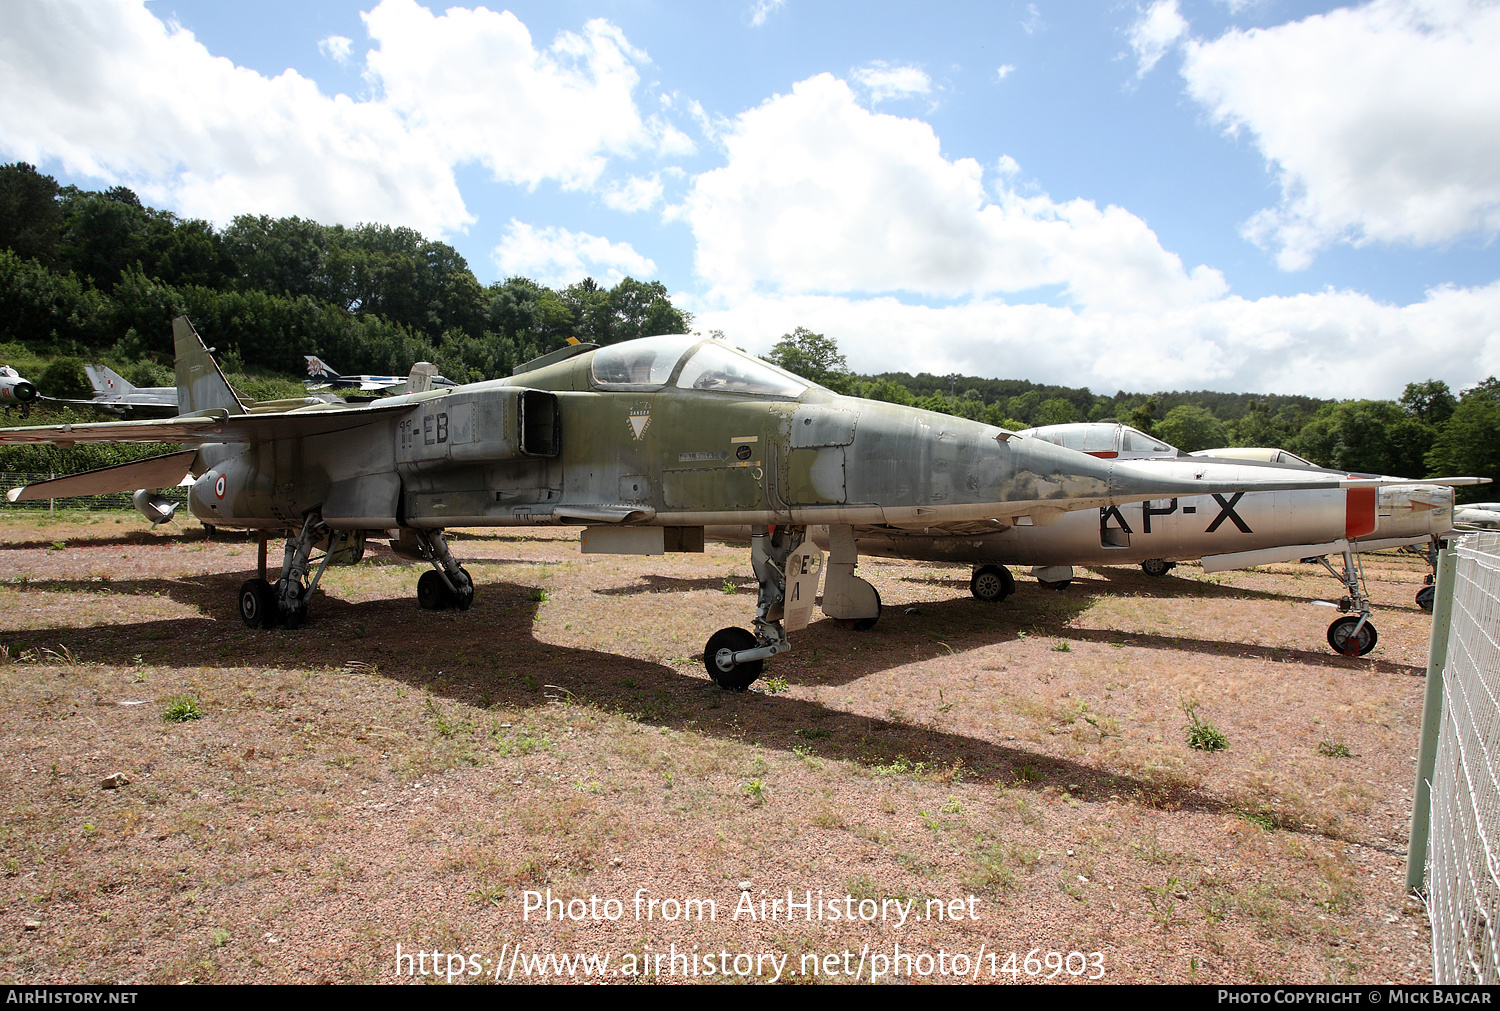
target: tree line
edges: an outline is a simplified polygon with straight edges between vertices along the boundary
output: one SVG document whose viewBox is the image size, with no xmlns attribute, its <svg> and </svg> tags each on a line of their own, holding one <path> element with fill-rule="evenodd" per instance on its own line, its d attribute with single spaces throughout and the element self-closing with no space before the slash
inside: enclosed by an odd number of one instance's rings
<svg viewBox="0 0 1500 1011">
<path fill-rule="evenodd" d="M 344 372 L 404 373 L 417 360 L 432 361 L 443 375 L 461 382 L 510 374 L 515 366 L 552 349 L 568 337 L 601 344 L 691 329 L 692 315 L 673 307 L 663 283 L 626 278 L 608 288 L 588 278 L 558 291 L 521 276 L 481 286 L 458 251 L 409 229 L 376 224 L 326 225 L 296 217 L 238 216 L 224 229 L 146 206 L 125 186 L 95 192 L 63 185 L 26 163 L 0 165 L 0 341 L 51 355 L 106 357 L 125 366 L 172 360 L 171 318 L 185 313 L 218 351 L 226 371 L 257 370 L 298 375 L 304 372 L 303 354 L 318 354 Z"/>
<path fill-rule="evenodd" d="M 1086 421 L 1127 423 L 1186 452 L 1226 447 L 1275 447 L 1289 450 L 1319 465 L 1348 471 L 1408 477 L 1479 476 L 1500 480 L 1500 381 L 1493 376 L 1456 394 L 1441 379 L 1409 383 L 1398 400 L 1327 400 L 1298 396 L 1200 392 L 1098 396 L 1086 389 L 956 375 L 889 373 L 862 376 L 851 371 L 835 339 L 798 327 L 774 345 L 767 360 L 838 392 L 935 411 L 1013 429 Z M 1496 490 L 1481 486 L 1459 490 L 1461 502 L 1496 498 Z"/>
</svg>

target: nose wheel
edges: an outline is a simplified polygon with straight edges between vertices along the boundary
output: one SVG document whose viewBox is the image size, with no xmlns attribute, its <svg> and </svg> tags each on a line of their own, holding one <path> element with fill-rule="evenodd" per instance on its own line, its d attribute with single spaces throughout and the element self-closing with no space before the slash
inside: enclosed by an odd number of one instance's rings
<svg viewBox="0 0 1500 1011">
<path fill-rule="evenodd" d="M 1330 646 L 1335 652 L 1352 657 L 1364 656 L 1373 650 L 1378 640 L 1378 634 L 1374 625 L 1363 615 L 1351 614 L 1335 619 L 1328 628 L 1327 639 Z"/>
<path fill-rule="evenodd" d="M 758 644 L 756 636 L 747 630 L 739 627 L 730 627 L 719 630 L 708 640 L 704 653 L 705 666 L 713 682 L 726 690 L 745 691 L 762 674 L 765 660 L 759 659 L 735 662 L 734 653 L 755 649 Z"/>
</svg>

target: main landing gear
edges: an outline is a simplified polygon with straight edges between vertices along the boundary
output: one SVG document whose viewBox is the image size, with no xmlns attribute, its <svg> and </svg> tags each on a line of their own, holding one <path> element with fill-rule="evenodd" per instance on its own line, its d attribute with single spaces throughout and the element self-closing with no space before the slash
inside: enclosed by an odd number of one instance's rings
<svg viewBox="0 0 1500 1011">
<path fill-rule="evenodd" d="M 1371 606 L 1369 597 L 1364 588 L 1364 579 L 1362 569 L 1352 548 L 1347 547 L 1343 553 L 1343 572 L 1341 573 L 1322 555 L 1316 560 L 1345 585 L 1347 593 L 1336 605 L 1341 612 L 1350 612 L 1332 622 L 1327 630 L 1327 641 L 1334 651 L 1349 657 L 1364 656 L 1373 650 L 1378 640 L 1378 633 L 1371 619 Z"/>
<path fill-rule="evenodd" d="M 305 518 L 302 528 L 285 546 L 281 576 L 274 585 L 267 581 L 263 538 L 259 576 L 242 584 L 239 593 L 240 616 L 248 627 L 272 628 L 279 621 L 288 629 L 296 629 L 306 618 L 308 601 L 332 558 L 339 552 L 347 533 L 328 529 L 317 512 L 311 512 Z M 314 547 L 327 540 L 327 548 L 309 581 L 309 562 Z"/>
<path fill-rule="evenodd" d="M 722 628 L 707 641 L 703 659 L 710 678 L 722 688 L 743 691 L 762 675 L 765 659 L 791 650 L 788 632 L 806 628 L 822 572 L 822 552 L 807 539 L 805 526 L 755 526 L 751 534 L 751 562 L 759 587 L 753 632 L 737 627 Z M 830 550 L 822 607 L 825 615 L 863 632 L 877 623 L 882 609 L 878 593 L 870 583 L 853 574 L 858 560 L 851 526 L 830 526 Z"/>
<path fill-rule="evenodd" d="M 987 602 L 1001 602 L 1015 592 L 1015 579 L 1004 565 L 988 565 L 976 566 L 972 573 L 970 587 L 972 596 L 979 600 Z"/>
<path fill-rule="evenodd" d="M 241 618 L 251 628 L 273 628 L 278 622 L 288 629 L 296 629 L 306 618 L 309 599 L 331 561 L 353 562 L 363 553 L 363 532 L 331 530 L 317 512 L 308 513 L 300 530 L 286 542 L 280 578 L 273 585 L 267 578 L 264 535 L 261 541 L 258 576 L 241 585 L 238 599 Z M 468 611 L 475 597 L 472 579 L 453 557 L 440 531 L 414 531 L 418 556 L 430 562 L 435 570 L 423 574 L 418 584 L 418 603 L 425 609 L 455 608 Z M 326 547 L 314 570 L 310 572 L 311 554 L 319 546 Z"/>
<path fill-rule="evenodd" d="M 433 567 L 432 571 L 425 572 L 419 580 L 417 593 L 419 606 L 426 610 L 456 609 L 464 612 L 471 608 L 475 592 L 471 576 L 453 557 L 440 530 L 417 530 L 416 534 L 420 553 Z"/>
</svg>

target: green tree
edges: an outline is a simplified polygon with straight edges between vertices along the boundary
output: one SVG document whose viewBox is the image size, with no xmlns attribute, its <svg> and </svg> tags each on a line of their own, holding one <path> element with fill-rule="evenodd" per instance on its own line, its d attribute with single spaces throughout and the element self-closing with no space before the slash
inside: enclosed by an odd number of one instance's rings
<svg viewBox="0 0 1500 1011">
<path fill-rule="evenodd" d="M 1190 405 L 1180 405 L 1171 409 L 1155 427 L 1154 435 L 1181 450 L 1189 453 L 1205 449 L 1219 448 L 1227 445 L 1229 440 L 1226 428 L 1212 413 L 1203 408 Z"/>
<path fill-rule="evenodd" d="M 1500 481 L 1500 386 L 1492 376 L 1477 387 L 1465 392 L 1451 416 L 1438 432 L 1425 459 L 1427 476 L 1481 476 Z M 1494 497 L 1492 485 L 1457 489 L 1461 501 L 1484 501 Z"/>
<path fill-rule="evenodd" d="M 844 356 L 840 351 L 836 340 L 798 326 L 790 333 L 783 335 L 766 356 L 766 360 L 786 370 L 841 394 L 849 390 L 852 378 Z"/>
<path fill-rule="evenodd" d="M 55 178 L 40 173 L 30 164 L 18 162 L 0 166 L 0 248 L 10 249 L 23 258 L 35 258 L 47 265 L 53 265 L 61 239 L 62 215 L 58 202 L 59 188 Z"/>
<path fill-rule="evenodd" d="M 83 370 L 83 364 L 78 358 L 62 357 L 53 360 L 37 379 L 36 384 L 40 393 L 48 397 L 59 399 L 89 399 L 94 392 Z"/>
<path fill-rule="evenodd" d="M 1372 473 L 1414 478 L 1424 473 L 1424 457 L 1433 442 L 1434 429 L 1406 413 L 1394 401 L 1341 401 L 1321 408 L 1287 447 L 1320 465 L 1352 472 Z"/>
<path fill-rule="evenodd" d="M 1441 425 L 1451 417 L 1459 402 L 1446 383 L 1440 380 L 1429 380 L 1422 383 L 1412 383 L 1407 385 L 1399 402 L 1404 410 L 1415 417 L 1431 425 Z"/>
</svg>

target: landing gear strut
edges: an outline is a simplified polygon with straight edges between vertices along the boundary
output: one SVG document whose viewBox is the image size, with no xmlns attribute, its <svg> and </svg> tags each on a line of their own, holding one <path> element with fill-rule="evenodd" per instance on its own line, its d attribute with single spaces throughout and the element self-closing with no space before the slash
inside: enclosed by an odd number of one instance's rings
<svg viewBox="0 0 1500 1011">
<path fill-rule="evenodd" d="M 263 566 L 259 576 L 242 584 L 239 593 L 239 608 L 242 619 L 249 628 L 272 628 L 278 619 L 288 629 L 296 629 L 306 618 L 308 601 L 332 558 L 338 552 L 346 534 L 341 531 L 330 530 L 317 512 L 309 512 L 296 536 L 289 538 L 285 547 L 281 576 L 273 586 L 265 578 Z M 311 551 L 326 538 L 328 542 L 327 549 L 309 580 L 309 566 Z"/>
<path fill-rule="evenodd" d="M 1327 641 L 1335 652 L 1352 657 L 1363 656 L 1373 650 L 1378 640 L 1378 633 L 1371 619 L 1371 604 L 1364 587 L 1363 572 L 1352 547 L 1346 547 L 1343 556 L 1344 565 L 1342 574 L 1322 555 L 1316 560 L 1345 585 L 1347 593 L 1337 605 L 1341 612 L 1354 612 L 1334 620 L 1327 629 Z"/>
<path fill-rule="evenodd" d="M 751 540 L 752 566 L 759 585 L 757 608 L 753 633 L 737 627 L 721 629 L 709 639 L 704 652 L 705 667 L 712 680 L 722 688 L 741 691 L 746 689 L 762 674 L 764 659 L 789 651 L 792 647 L 782 621 L 786 616 L 787 562 L 804 540 L 806 527 L 752 527 Z"/>
<path fill-rule="evenodd" d="M 471 576 L 453 557 L 440 530 L 416 530 L 422 556 L 432 564 L 433 570 L 423 574 L 418 583 L 418 603 L 421 608 L 431 610 L 454 608 L 464 612 L 471 608 L 475 592 Z"/>
</svg>

